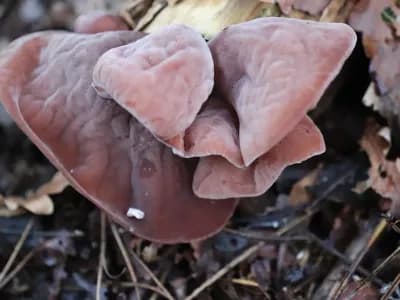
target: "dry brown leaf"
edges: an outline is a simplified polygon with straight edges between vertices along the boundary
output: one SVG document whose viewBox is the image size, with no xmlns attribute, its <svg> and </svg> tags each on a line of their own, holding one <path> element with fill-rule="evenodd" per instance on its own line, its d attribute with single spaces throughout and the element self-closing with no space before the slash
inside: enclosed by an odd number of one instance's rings
<svg viewBox="0 0 400 300">
<path fill-rule="evenodd" d="M 389 92 L 399 84 L 400 78 L 400 45 L 398 41 L 387 41 L 386 43 L 382 43 L 378 48 L 377 52 L 372 59 L 370 67 L 370 71 L 375 75 L 378 88 L 380 94 L 385 94 Z"/>
<path fill-rule="evenodd" d="M 63 175 L 59 172 L 57 172 L 51 179 L 50 181 L 44 184 L 38 188 L 35 194 L 36 196 L 41 195 L 47 195 L 58 194 L 62 192 L 68 185 L 69 187 L 69 183 Z"/>
<path fill-rule="evenodd" d="M 371 165 L 369 173 L 368 185 L 383 197 L 388 198 L 392 200 L 391 211 L 392 215 L 400 215 L 400 172 L 396 165 L 396 162 L 392 161 L 388 161 L 385 157 L 385 152 L 389 145 L 387 141 L 379 135 L 380 127 L 374 121 L 369 121 L 367 125 L 366 130 L 360 142 L 361 146 L 368 155 Z M 398 166 L 400 163 L 397 162 Z"/>
<path fill-rule="evenodd" d="M 4 206 L 4 208 L 0 209 L 0 216 L 13 216 L 22 214 L 25 210 L 37 215 L 51 215 L 54 211 L 54 204 L 52 200 L 49 195 L 61 193 L 69 184 L 68 182 L 60 172 L 57 172 L 50 181 L 46 183 L 41 186 L 35 191 L 31 191 L 27 193 L 26 197 L 10 196 L 6 197 L 0 196 L 0 205 Z"/>
<path fill-rule="evenodd" d="M 371 83 L 368 88 L 363 98 L 363 102 L 365 106 L 370 107 L 374 110 L 377 111 L 381 111 L 382 107 L 382 102 L 381 104 L 380 98 L 376 93 L 374 84 L 372 83 Z"/>
<path fill-rule="evenodd" d="M 27 198 L 17 197 L 12 197 L 14 196 L 4 198 L 4 202 L 7 208 L 12 211 L 16 211 L 22 208 L 34 214 L 39 215 L 51 215 L 54 211 L 54 206 L 53 202 L 50 197 L 46 195 L 36 196 Z"/>
<path fill-rule="evenodd" d="M 5 198 L 1 195 L 0 196 L 0 217 L 5 217 L 7 218 L 16 216 L 20 215 L 24 213 L 24 211 L 22 208 L 18 208 L 15 210 L 13 210 L 9 209 L 5 202 Z"/>
<path fill-rule="evenodd" d="M 162 246 L 155 243 L 151 243 L 143 248 L 142 252 L 142 256 L 143 260 L 147 263 L 151 263 L 156 261 L 160 258 L 159 255 L 159 251 L 161 247 Z"/>
<path fill-rule="evenodd" d="M 311 198 L 311 196 L 307 190 L 307 187 L 309 187 L 313 185 L 316 180 L 321 169 L 320 165 L 319 167 L 310 172 L 304 177 L 296 183 L 293 186 L 289 195 L 289 202 L 292 206 L 296 206 L 305 204 L 310 202 Z"/>
<path fill-rule="evenodd" d="M 366 50 L 366 54 L 370 57 L 373 57 L 377 52 L 380 45 L 393 38 L 390 28 L 384 21 L 382 18 L 382 13 L 386 7 L 390 7 L 395 13 L 399 13 L 400 10 L 395 7 L 393 0 L 361 0 L 356 5 L 350 17 L 349 23 L 354 29 L 363 33 L 363 43 Z"/>
<path fill-rule="evenodd" d="M 375 86 L 369 88 L 364 98 L 364 104 L 371 106 L 386 118 L 391 127 L 400 125 L 400 62 L 399 58 L 400 52 L 399 32 L 400 26 L 400 9 L 397 3 L 391 0 L 360 0 L 354 8 L 349 21 L 350 25 L 355 29 L 362 32 L 363 43 L 366 54 L 371 58 L 370 72 L 372 73 L 375 82 Z"/>
</svg>

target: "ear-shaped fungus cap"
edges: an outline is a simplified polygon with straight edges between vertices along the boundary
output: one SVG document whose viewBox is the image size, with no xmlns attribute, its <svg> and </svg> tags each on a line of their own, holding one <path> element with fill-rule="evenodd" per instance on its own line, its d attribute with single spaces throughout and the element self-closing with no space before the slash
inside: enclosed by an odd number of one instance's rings
<svg viewBox="0 0 400 300">
<path fill-rule="evenodd" d="M 239 168 L 231 164 L 224 158 L 217 156 L 213 156 L 201 158 L 195 172 L 193 183 L 193 189 L 196 195 L 212 199 L 224 199 L 234 197 L 247 197 L 260 195 L 270 188 L 280 175 L 284 168 L 292 164 L 301 162 L 315 155 L 325 152 L 325 146 L 323 138 L 319 130 L 308 117 L 304 117 L 302 121 L 282 140 L 269 151 L 259 158 L 248 167 Z"/>
<path fill-rule="evenodd" d="M 159 242 L 183 242 L 206 237 L 221 228 L 232 214 L 237 202 L 228 198 L 259 195 L 269 188 L 287 165 L 299 162 L 325 150 L 321 133 L 306 114 L 317 102 L 328 84 L 336 75 L 355 44 L 355 33 L 345 24 L 332 24 L 280 18 L 263 18 L 227 28 L 209 43 L 211 52 L 199 34 L 184 25 L 173 25 L 146 37 L 142 34 L 130 32 L 114 32 L 91 35 L 51 32 L 34 34 L 17 40 L 0 58 L 0 97 L 6 108 L 25 132 L 71 182 L 75 188 L 109 213 L 116 220 L 142 237 Z M 200 157 L 199 163 L 174 156 L 166 145 L 182 157 Z M 215 68 L 215 89 L 210 97 L 214 76 Z M 126 213 L 132 211 L 137 218 L 129 218 Z M 227 199 L 222 201 L 214 201 L 209 199 Z"/>
<path fill-rule="evenodd" d="M 224 30 L 209 43 L 213 56 L 215 68 L 215 82 L 217 92 L 232 104 L 237 114 L 239 121 L 239 142 L 244 164 L 248 166 L 259 157 L 268 151 L 287 135 L 303 118 L 308 110 L 314 107 L 328 85 L 337 74 L 354 47 L 356 39 L 354 31 L 348 25 L 337 23 L 322 23 L 310 21 L 270 17 L 257 19 L 249 22 L 231 26 Z"/>
<path fill-rule="evenodd" d="M 215 145 L 223 143 L 225 147 L 217 147 L 224 150 L 219 156 L 202 157 L 194 174 L 193 189 L 197 196 L 215 199 L 256 196 L 265 192 L 275 181 L 286 166 L 300 162 L 325 151 L 323 138 L 319 130 L 305 114 L 315 105 L 329 83 L 336 75 L 355 45 L 356 37 L 354 31 L 345 24 L 331 24 L 281 18 L 264 18 L 228 27 L 209 43 L 214 59 L 216 92 L 221 99 L 228 100 L 237 113 L 239 132 L 236 131 L 234 119 L 225 117 L 225 126 L 221 120 L 215 125 L 214 135 L 208 133 L 207 137 L 212 137 Z M 199 143 L 204 143 L 203 135 L 199 134 L 191 138 Z M 205 125 L 217 117 L 210 118 L 201 120 Z M 216 136 L 222 127 L 225 131 L 224 135 Z M 208 105 L 202 114 L 209 117 Z M 241 153 L 242 160 L 232 159 L 238 156 L 237 152 Z M 227 104 L 224 114 L 228 114 Z M 198 128 L 194 133 L 201 132 Z M 208 142 L 212 145 L 210 138 Z"/>
<path fill-rule="evenodd" d="M 92 87 L 92 70 L 99 57 L 108 50 L 138 40 L 143 34 L 132 32 L 113 32 L 90 35 L 56 32 L 44 32 L 30 35 L 16 40 L 0 57 L 0 99 L 5 107 L 21 128 L 33 141 L 57 168 L 61 170 L 75 188 L 112 216 L 117 221 L 141 237 L 160 242 L 184 242 L 206 237 L 220 229 L 228 220 L 236 205 L 236 200 L 216 201 L 197 198 L 191 190 L 193 170 L 190 160 L 184 160 L 173 155 L 171 150 L 156 140 L 146 128 L 116 103 L 99 97 Z M 145 213 L 143 219 L 129 218 L 126 214 L 129 208 L 137 209 Z M 158 89 L 155 85 L 150 89 Z"/>
<path fill-rule="evenodd" d="M 200 109 L 210 91 L 209 80 L 212 75 L 210 62 L 201 38 L 184 26 L 175 25 L 132 44 L 110 50 L 99 59 L 93 75 L 95 84 L 100 95 L 112 97 L 146 125 L 156 137 L 172 148 L 175 153 L 183 157 L 201 157 L 194 174 L 193 191 L 197 196 L 212 199 L 225 199 L 233 197 L 246 197 L 259 195 L 268 189 L 286 166 L 302 161 L 325 150 L 323 138 L 317 127 L 305 115 L 315 105 L 331 80 L 336 76 L 355 44 L 355 32 L 345 24 L 331 24 L 281 18 L 263 18 L 228 27 L 209 43 L 215 66 L 215 92 Z M 160 46 L 175 42 L 175 37 L 181 37 L 180 60 L 171 59 L 149 67 L 147 62 L 153 53 L 165 53 Z M 158 80 L 161 90 L 152 88 Z M 203 83 L 208 87 L 196 90 Z M 182 84 L 181 78 L 187 78 L 186 84 Z"/>
<path fill-rule="evenodd" d="M 93 74 L 93 84 L 103 97 L 106 93 L 134 116 L 159 139 L 167 141 L 181 135 L 193 122 L 201 107 L 210 94 L 213 86 L 214 69 L 211 54 L 205 41 L 200 34 L 184 25 L 171 25 L 128 45 L 112 49 L 102 55 L 95 67 Z"/>
</svg>

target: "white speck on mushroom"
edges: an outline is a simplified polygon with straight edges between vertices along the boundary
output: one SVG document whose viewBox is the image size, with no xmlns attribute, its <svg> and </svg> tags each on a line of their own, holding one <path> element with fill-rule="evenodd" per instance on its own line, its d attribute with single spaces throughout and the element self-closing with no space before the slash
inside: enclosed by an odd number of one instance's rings
<svg viewBox="0 0 400 300">
<path fill-rule="evenodd" d="M 144 212 L 142 210 L 135 208 L 129 208 L 126 214 L 129 217 L 133 217 L 137 219 L 139 219 L 139 220 L 144 218 Z"/>
</svg>

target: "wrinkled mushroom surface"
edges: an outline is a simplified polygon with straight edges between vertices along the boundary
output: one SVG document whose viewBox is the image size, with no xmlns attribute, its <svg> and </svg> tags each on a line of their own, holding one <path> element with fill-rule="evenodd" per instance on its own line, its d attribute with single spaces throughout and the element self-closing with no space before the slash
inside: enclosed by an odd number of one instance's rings
<svg viewBox="0 0 400 300">
<path fill-rule="evenodd" d="M 143 37 L 142 33 L 128 32 L 115 32 L 90 35 L 56 32 L 44 32 L 31 35 L 18 39 L 0 57 L 0 97 L 3 104 L 23 130 L 43 152 L 66 176 L 75 188 L 112 216 L 116 220 L 137 235 L 151 240 L 163 242 L 183 242 L 208 236 L 224 225 L 233 212 L 236 200 L 216 201 L 197 198 L 192 191 L 192 162 L 174 156 L 171 151 L 155 139 L 149 131 L 116 103 L 99 97 L 91 86 L 93 68 L 99 57 L 110 48 L 118 47 Z M 144 211 L 144 218 L 140 220 L 125 216 L 130 207 Z"/>
<path fill-rule="evenodd" d="M 174 140 L 169 140 L 167 144 L 173 149 L 174 153 L 187 158 L 196 157 L 203 157 L 213 155 L 218 155 L 223 157 L 230 163 L 238 167 L 243 167 L 243 163 L 239 147 L 237 123 L 235 114 L 228 103 L 215 95 L 211 95 L 203 109 L 197 116 L 195 120 L 187 130 L 184 135 L 178 136 Z"/>
<path fill-rule="evenodd" d="M 210 94 L 213 86 L 214 69 L 211 54 L 205 41 L 199 33 L 184 25 L 171 25 L 141 39 L 134 43 L 111 49 L 101 56 L 94 69 L 93 76 L 93 84 L 103 97 L 107 93 L 135 117 L 158 138 L 162 140 L 168 140 L 184 133 L 187 128 L 192 124 L 201 107 Z"/>
<path fill-rule="evenodd" d="M 229 27 L 223 31 L 209 43 L 213 56 L 215 68 L 215 83 L 217 92 L 231 103 L 237 114 L 239 122 L 239 141 L 242 157 L 246 166 L 268 151 L 287 135 L 300 121 L 305 115 L 307 111 L 314 107 L 329 84 L 337 74 L 354 47 L 356 39 L 354 31 L 348 25 L 337 23 L 325 23 L 272 17 L 258 19 Z"/>
<path fill-rule="evenodd" d="M 231 198 L 260 195 L 271 186 L 285 167 L 323 152 L 325 148 L 322 135 L 306 113 L 315 106 L 328 84 L 336 75 L 355 45 L 355 34 L 347 25 L 278 18 L 261 18 L 256 20 L 228 27 L 207 44 L 198 33 L 183 25 L 172 25 L 147 36 L 140 33 L 119 31 L 95 34 L 76 34 L 61 32 L 42 32 L 18 39 L 0 57 L 0 97 L 5 107 L 24 131 L 71 182 L 76 189 L 110 214 L 113 218 L 139 236 L 155 241 L 170 243 L 189 241 L 206 237 L 220 229 L 232 214 L 237 202 Z M 97 23 L 94 18 L 87 28 Z"/>
<path fill-rule="evenodd" d="M 221 199 L 240 196 L 243 197 L 258 196 L 265 192 L 277 179 L 285 167 L 292 164 L 301 162 L 315 155 L 325 152 L 325 145 L 322 135 L 311 119 L 305 117 L 287 136 L 269 151 L 259 158 L 253 163 L 249 167 L 241 168 L 236 167 L 223 158 L 216 156 L 212 156 L 200 159 L 193 181 L 193 189 L 196 195 L 201 197 Z"/>
<path fill-rule="evenodd" d="M 252 21 L 230 26 L 208 43 L 214 60 L 215 76 L 215 92 L 199 110 L 208 93 L 199 93 L 191 87 L 199 87 L 205 78 L 199 74 L 210 74 L 209 64 L 200 64 L 192 55 L 183 69 L 170 72 L 182 78 L 191 73 L 191 83 L 184 86 L 171 84 L 177 81 L 174 76 L 160 76 L 164 71 L 145 67 L 152 48 L 159 52 L 159 36 L 178 36 L 182 29 L 193 53 L 203 52 L 202 43 L 191 42 L 198 37 L 184 27 L 176 25 L 158 32 L 135 43 L 111 50 L 101 57 L 94 71 L 94 84 L 102 95 L 108 94 L 145 124 L 155 136 L 173 149 L 174 153 L 186 158 L 195 157 L 201 158 L 194 175 L 193 189 L 197 196 L 218 199 L 259 195 L 272 185 L 282 170 L 288 165 L 303 160 L 285 147 L 292 147 L 294 143 L 280 143 L 291 131 L 298 132 L 303 126 L 299 124 L 309 110 L 314 107 L 327 86 L 339 71 L 355 44 L 356 37 L 353 30 L 345 24 L 330 24 L 281 18 L 263 18 Z M 304 159 L 323 152 L 323 139 L 316 126 L 308 122 L 308 128 L 312 133 L 306 148 L 309 152 L 303 153 Z M 269 167 L 270 159 L 264 159 L 279 144 L 279 152 L 295 155 L 282 156 Z M 143 84 L 149 76 L 158 80 L 165 97 L 161 97 L 159 89 L 150 89 L 156 84 Z M 197 104 L 192 110 L 184 109 L 191 103 L 188 92 Z M 145 55 L 135 50 L 144 46 Z M 164 133 L 172 130 L 169 140 Z M 140 87 L 130 82 L 133 77 Z M 130 54 L 124 55 L 124 50 Z"/>
</svg>

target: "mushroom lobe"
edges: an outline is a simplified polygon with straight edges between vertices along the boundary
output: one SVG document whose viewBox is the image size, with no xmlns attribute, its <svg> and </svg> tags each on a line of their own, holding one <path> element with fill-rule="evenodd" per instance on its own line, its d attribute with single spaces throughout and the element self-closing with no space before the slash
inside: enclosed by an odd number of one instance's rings
<svg viewBox="0 0 400 300">
<path fill-rule="evenodd" d="M 108 101 L 98 96 L 92 86 L 92 71 L 99 57 L 110 49 L 133 42 L 143 37 L 143 33 L 131 32 L 111 32 L 87 35 L 53 31 L 37 33 L 23 37 L 15 41 L 0 56 L 0 98 L 4 106 L 20 127 L 57 168 L 61 170 L 75 188 L 114 218 L 119 223 L 139 236 L 150 240 L 167 243 L 184 242 L 206 237 L 220 229 L 228 220 L 236 205 L 236 200 L 216 201 L 196 197 L 192 191 L 193 162 L 173 155 L 171 150 L 159 142 L 141 123 L 113 101 Z M 129 218 L 126 214 L 131 207 L 143 212 L 144 218 Z"/>
</svg>

